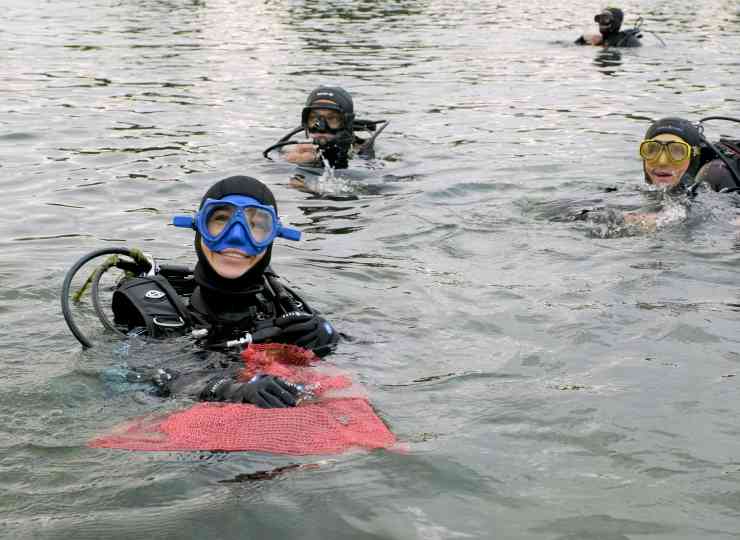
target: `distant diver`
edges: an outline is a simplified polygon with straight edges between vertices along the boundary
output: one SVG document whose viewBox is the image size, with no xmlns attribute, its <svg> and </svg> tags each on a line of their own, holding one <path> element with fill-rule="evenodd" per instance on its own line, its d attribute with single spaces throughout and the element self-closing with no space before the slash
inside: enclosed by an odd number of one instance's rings
<svg viewBox="0 0 740 540">
<path fill-rule="evenodd" d="M 389 123 L 384 120 L 367 120 L 355 118 L 353 98 L 345 89 L 338 87 L 320 86 L 310 93 L 301 114 L 301 125 L 291 131 L 264 151 L 263 156 L 269 159 L 271 151 L 279 149 L 284 160 L 308 167 L 322 168 L 326 164 L 334 169 L 346 169 L 354 156 L 374 157 L 374 142 Z M 290 138 L 302 131 L 308 140 L 298 141 Z M 368 138 L 362 138 L 357 135 L 357 131 L 369 133 Z"/>
<path fill-rule="evenodd" d="M 639 18 L 634 28 L 626 30 L 620 31 L 624 17 L 624 13 L 621 9 L 614 7 L 607 7 L 598 14 L 594 16 L 594 20 L 599 26 L 599 34 L 585 34 L 579 37 L 574 44 L 583 45 L 594 45 L 608 47 L 640 47 L 642 44 L 640 40 L 642 36 L 640 26 L 643 18 Z"/>
</svg>

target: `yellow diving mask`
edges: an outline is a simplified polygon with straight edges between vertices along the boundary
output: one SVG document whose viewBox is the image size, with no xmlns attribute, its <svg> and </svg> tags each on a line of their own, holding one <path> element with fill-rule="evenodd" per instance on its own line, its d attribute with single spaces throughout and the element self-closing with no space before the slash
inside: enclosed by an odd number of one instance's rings
<svg viewBox="0 0 740 540">
<path fill-rule="evenodd" d="M 651 139 L 645 139 L 640 144 L 639 151 L 641 158 L 647 161 L 654 161 L 658 159 L 661 153 L 665 151 L 667 158 L 670 162 L 677 163 L 687 160 L 691 157 L 692 147 L 687 143 L 683 141 L 662 141 Z M 698 154 L 698 149 L 695 149 L 695 153 Z"/>
</svg>

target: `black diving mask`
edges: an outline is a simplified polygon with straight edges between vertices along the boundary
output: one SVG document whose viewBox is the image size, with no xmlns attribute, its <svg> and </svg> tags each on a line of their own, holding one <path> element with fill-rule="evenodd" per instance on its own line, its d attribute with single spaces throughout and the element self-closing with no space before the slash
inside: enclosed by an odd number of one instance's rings
<svg viewBox="0 0 740 540">
<path fill-rule="evenodd" d="M 348 122 L 345 113 L 335 105 L 331 104 L 323 104 L 319 106 L 315 105 L 304 108 L 302 112 L 302 124 L 309 133 L 316 133 L 337 134 L 347 129 Z"/>
<path fill-rule="evenodd" d="M 314 134 L 331 134 L 336 135 L 344 130 L 343 122 L 335 123 L 331 122 L 323 117 L 320 116 L 308 122 L 307 127 L 308 132 Z M 338 125 L 340 127 L 332 127 Z"/>
<path fill-rule="evenodd" d="M 614 21 L 613 15 L 609 11 L 605 11 L 598 14 L 594 17 L 594 21 L 600 25 L 605 26 L 611 26 Z"/>
</svg>

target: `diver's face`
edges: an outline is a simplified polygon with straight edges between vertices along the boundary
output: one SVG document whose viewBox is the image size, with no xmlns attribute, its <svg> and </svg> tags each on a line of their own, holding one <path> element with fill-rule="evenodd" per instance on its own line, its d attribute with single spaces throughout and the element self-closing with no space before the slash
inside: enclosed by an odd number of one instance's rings
<svg viewBox="0 0 740 540">
<path fill-rule="evenodd" d="M 643 160 L 645 171 L 653 184 L 659 186 L 669 187 L 677 185 L 689 167 L 691 158 L 690 153 L 683 161 L 675 162 L 670 160 L 665 149 L 658 154 L 657 158 L 650 160 Z M 664 142 L 675 141 L 686 142 L 682 138 L 672 134 L 660 134 L 651 139 Z"/>
<path fill-rule="evenodd" d="M 611 32 L 611 28 L 613 20 L 613 17 L 609 11 L 605 11 L 595 17 L 596 21 L 599 25 L 599 30 L 601 34 L 607 34 Z"/>
<path fill-rule="evenodd" d="M 210 265 L 219 276 L 229 279 L 235 279 L 241 277 L 258 263 L 264 256 L 267 251 L 264 251 L 255 256 L 250 256 L 239 250 L 234 248 L 227 248 L 219 252 L 210 251 L 201 238 L 201 248 Z"/>
</svg>

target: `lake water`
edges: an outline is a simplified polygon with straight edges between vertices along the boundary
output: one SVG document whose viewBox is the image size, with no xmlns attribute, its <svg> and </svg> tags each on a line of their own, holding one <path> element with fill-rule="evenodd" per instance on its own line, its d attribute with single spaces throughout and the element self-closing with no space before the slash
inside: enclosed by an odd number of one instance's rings
<svg viewBox="0 0 740 540">
<path fill-rule="evenodd" d="M 734 0 L 625 1 L 626 26 L 644 16 L 646 32 L 642 49 L 619 51 L 569 45 L 592 21 L 602 2 L 454 2 L 450 0 L 346 1 L 110 0 L 35 2 L 5 0 L 3 6 L 0 138 L 0 187 L 3 193 L 0 316 L 3 372 L 0 376 L 0 537 L 17 539 L 184 538 L 422 539 L 475 538 L 574 540 L 740 538 L 740 466 L 739 233 L 732 197 L 706 193 L 688 214 L 679 207 L 656 232 L 622 232 L 566 218 L 572 211 L 595 206 L 639 206 L 645 198 L 637 146 L 651 120 L 666 116 L 740 115 L 740 5 Z M 123 245 L 142 248 L 166 262 L 193 263 L 191 233 L 167 225 L 172 215 L 193 209 L 215 179 L 249 173 L 272 186 L 286 222 L 304 231 L 302 243 L 277 242 L 274 268 L 349 336 L 330 361 L 362 380 L 378 412 L 408 449 L 404 452 L 359 452 L 334 457 L 294 458 L 232 454 L 143 453 L 88 449 L 85 442 L 130 417 L 173 406 L 112 388 L 104 373 L 116 362 L 113 340 L 84 352 L 69 332 L 60 312 L 59 295 L 65 272 L 80 256 L 96 248 Z M 262 159 L 261 151 L 298 124 L 305 95 L 319 84 L 340 84 L 352 92 L 358 117 L 390 120 L 372 161 L 356 161 L 351 172 L 333 184 L 343 197 L 315 196 L 289 188 L 292 165 Z M 256 473 L 295 463 L 316 464 L 267 479 Z M 740 136 L 737 124 L 710 123 L 706 134 Z"/>
</svg>

